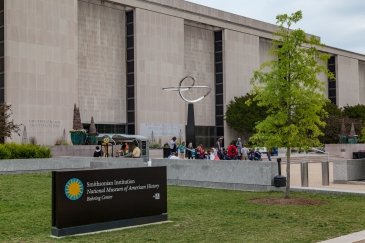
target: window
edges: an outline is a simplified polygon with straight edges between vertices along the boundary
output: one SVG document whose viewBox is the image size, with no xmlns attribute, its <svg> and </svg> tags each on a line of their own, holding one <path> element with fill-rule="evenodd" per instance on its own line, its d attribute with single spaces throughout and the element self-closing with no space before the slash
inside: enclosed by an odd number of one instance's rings
<svg viewBox="0 0 365 243">
<path fill-rule="evenodd" d="M 218 31 L 214 33 L 214 46 L 215 74 L 215 111 L 216 119 L 215 117 L 216 124 L 214 137 L 223 136 L 224 128 L 223 103 L 223 96 L 224 90 L 223 81 L 224 83 L 223 76 L 223 37 L 222 39 L 223 32 L 222 31 Z M 214 138 L 213 140 L 213 145 L 214 143 Z"/>
<path fill-rule="evenodd" d="M 126 60 L 127 78 L 126 76 L 127 82 L 126 94 L 127 104 L 127 134 L 135 134 L 135 108 L 134 89 L 135 85 L 134 76 L 134 11 L 126 12 Z"/>
<path fill-rule="evenodd" d="M 337 104 L 337 94 L 336 96 L 337 91 L 336 86 L 337 86 L 336 81 L 336 79 L 335 79 L 328 78 L 328 99 L 331 100 L 332 103 Z M 336 78 L 336 57 L 332 55 L 328 61 L 328 66 L 327 64 L 328 69 L 334 76 Z"/>
</svg>

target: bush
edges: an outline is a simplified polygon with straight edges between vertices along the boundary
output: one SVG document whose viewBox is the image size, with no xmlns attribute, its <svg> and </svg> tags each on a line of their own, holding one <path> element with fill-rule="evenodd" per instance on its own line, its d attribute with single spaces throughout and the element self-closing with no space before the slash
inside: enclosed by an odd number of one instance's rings
<svg viewBox="0 0 365 243">
<path fill-rule="evenodd" d="M 29 144 L 21 144 L 23 145 L 12 143 L 8 143 L 6 144 L 0 144 L 0 159 L 18 159 L 39 158 L 50 158 L 51 156 L 51 152 L 49 148 L 47 147 L 37 145 Z"/>
<path fill-rule="evenodd" d="M 150 149 L 157 149 L 161 148 L 160 144 L 156 143 L 151 143 L 149 146 Z"/>
<path fill-rule="evenodd" d="M 11 152 L 4 147 L 5 146 L 0 146 L 0 159 L 10 159 L 11 155 Z"/>
</svg>

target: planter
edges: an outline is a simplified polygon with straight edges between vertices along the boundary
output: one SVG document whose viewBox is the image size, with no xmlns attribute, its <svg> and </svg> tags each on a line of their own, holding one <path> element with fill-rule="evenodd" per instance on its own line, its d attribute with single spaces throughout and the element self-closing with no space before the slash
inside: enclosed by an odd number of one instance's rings
<svg viewBox="0 0 365 243">
<path fill-rule="evenodd" d="M 71 136 L 71 140 L 73 145 L 84 145 L 86 141 L 87 136 L 86 133 L 80 132 L 70 132 Z"/>
<path fill-rule="evenodd" d="M 97 143 L 97 139 L 95 135 L 91 135 L 87 136 L 87 144 L 90 145 L 96 145 Z"/>
</svg>

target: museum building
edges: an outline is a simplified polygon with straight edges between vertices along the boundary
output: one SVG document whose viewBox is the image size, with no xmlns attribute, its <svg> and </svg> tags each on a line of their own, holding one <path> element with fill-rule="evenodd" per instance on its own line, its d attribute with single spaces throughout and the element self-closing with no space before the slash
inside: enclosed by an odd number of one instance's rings
<svg viewBox="0 0 365 243">
<path fill-rule="evenodd" d="M 12 105 L 14 122 L 25 125 L 28 138 L 34 137 L 39 144 L 52 145 L 61 137 L 72 129 L 74 103 L 79 107 L 82 122 L 87 129 L 93 116 L 99 133 L 115 133 L 138 134 L 153 138 L 164 143 L 174 136 L 184 140 L 185 136 L 188 105 L 174 92 L 162 91 L 163 87 L 176 87 L 182 78 L 189 75 L 196 79 L 196 84 L 210 87 L 212 91 L 205 99 L 194 104 L 197 142 L 210 146 L 218 136 L 224 136 L 226 142 L 238 136 L 225 123 L 224 116 L 227 104 L 236 96 L 245 95 L 250 89 L 250 80 L 254 70 L 258 69 L 261 63 L 271 58 L 268 52 L 276 26 L 263 22 L 180 0 L 0 0 L 0 101 Z M 336 75 L 336 80 L 328 80 L 324 75 L 319 78 L 325 83 L 327 97 L 339 106 L 365 104 L 365 55 L 326 46 L 320 50 L 331 55 L 327 67 Z M 22 136 L 13 135 L 13 141 L 21 142 Z"/>
</svg>

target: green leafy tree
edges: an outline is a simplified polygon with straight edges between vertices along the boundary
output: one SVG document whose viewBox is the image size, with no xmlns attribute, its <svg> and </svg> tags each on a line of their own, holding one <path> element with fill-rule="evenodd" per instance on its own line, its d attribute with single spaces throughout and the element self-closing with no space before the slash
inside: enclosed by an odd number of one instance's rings
<svg viewBox="0 0 365 243">
<path fill-rule="evenodd" d="M 359 137 L 360 142 L 365 143 L 365 127 L 362 127 L 360 134 L 360 139 Z"/>
<path fill-rule="evenodd" d="M 329 56 L 319 52 L 317 48 L 320 44 L 319 38 L 312 37 L 307 36 L 304 31 L 299 29 L 291 30 L 291 26 L 302 19 L 302 11 L 297 11 L 291 15 L 283 14 L 276 17 L 279 26 L 278 30 L 274 35 L 273 45 L 271 49 L 271 54 L 275 57 L 274 60 L 264 63 L 257 72 L 255 70 L 252 80 L 253 88 L 251 92 L 257 96 L 253 99 L 258 102 L 258 106 L 268 107 L 268 114 L 266 118 L 256 126 L 256 133 L 251 138 L 254 143 L 268 147 L 286 147 L 287 168 L 286 172 L 287 176 L 287 183 L 285 193 L 285 198 L 290 198 L 290 152 L 292 147 L 307 147 L 316 146 L 320 144 L 318 136 L 322 134 L 321 128 L 326 124 L 320 118 L 326 114 L 323 109 L 326 99 L 323 94 L 324 90 L 323 83 L 318 78 L 318 73 L 323 72 L 332 77 L 334 76 L 329 73 L 325 64 Z"/>
<path fill-rule="evenodd" d="M 0 141 L 4 142 L 4 138 L 10 138 L 12 134 L 13 133 L 17 133 L 19 136 L 20 134 L 20 125 L 16 124 L 11 118 L 12 113 L 11 106 L 4 103 L 0 103 Z"/>
<path fill-rule="evenodd" d="M 321 143 L 324 144 L 335 144 L 339 143 L 339 138 L 341 127 L 342 122 L 344 118 L 343 110 L 336 105 L 329 101 L 328 101 L 324 107 L 324 108 L 328 115 L 324 120 L 326 124 L 323 128 L 322 130 L 323 134 L 319 138 Z"/>
<path fill-rule="evenodd" d="M 244 96 L 238 97 L 234 97 L 234 100 L 230 101 L 229 105 L 227 106 L 227 110 L 225 116 L 226 121 L 229 127 L 230 127 L 240 134 L 246 142 L 254 132 L 255 127 L 257 123 L 265 119 L 266 115 L 266 109 L 258 106 L 256 101 L 252 99 L 255 97 L 251 94 L 247 94 Z M 253 100 L 249 106 L 247 103 L 248 100 Z"/>
<path fill-rule="evenodd" d="M 363 123 L 365 123 L 365 105 L 359 104 L 358 105 L 350 106 L 348 105 L 343 107 L 343 112 L 346 117 L 360 120 Z"/>
</svg>

